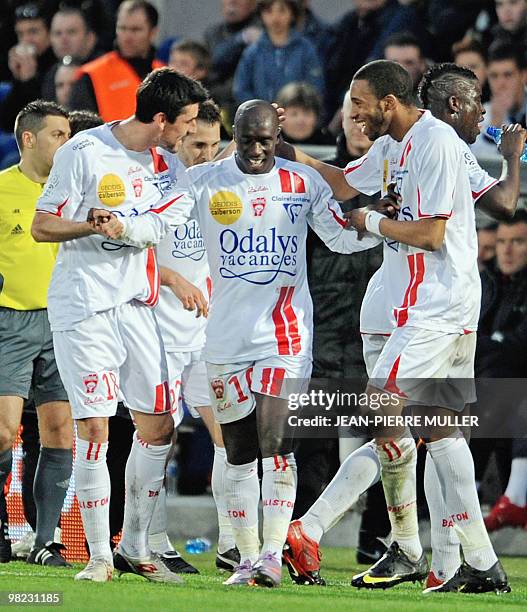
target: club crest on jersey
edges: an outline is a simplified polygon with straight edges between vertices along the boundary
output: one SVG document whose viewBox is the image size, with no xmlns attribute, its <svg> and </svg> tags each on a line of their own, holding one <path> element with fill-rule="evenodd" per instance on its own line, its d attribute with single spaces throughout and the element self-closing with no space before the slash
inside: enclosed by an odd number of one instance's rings
<svg viewBox="0 0 527 612">
<path fill-rule="evenodd" d="M 134 194 L 136 198 L 140 198 L 142 194 L 143 188 L 143 182 L 141 178 L 140 177 L 132 180 L 132 184 L 134 192 Z"/>
<path fill-rule="evenodd" d="M 241 217 L 243 210 L 243 203 L 238 195 L 229 191 L 218 191 L 210 198 L 209 205 L 209 210 L 211 215 L 215 221 L 223 225 L 230 225 L 236 222 Z"/>
<path fill-rule="evenodd" d="M 254 217 L 260 217 L 263 215 L 267 202 L 265 197 L 258 197 L 252 200 L 251 199 L 251 204 L 253 211 Z"/>
<path fill-rule="evenodd" d="M 95 373 L 90 373 L 85 376 L 83 382 L 84 382 L 85 388 L 87 394 L 93 394 L 98 384 L 98 375 Z"/>
<path fill-rule="evenodd" d="M 294 224 L 298 217 L 302 209 L 302 203 L 296 203 L 284 202 L 282 204 L 292 224 Z"/>
</svg>

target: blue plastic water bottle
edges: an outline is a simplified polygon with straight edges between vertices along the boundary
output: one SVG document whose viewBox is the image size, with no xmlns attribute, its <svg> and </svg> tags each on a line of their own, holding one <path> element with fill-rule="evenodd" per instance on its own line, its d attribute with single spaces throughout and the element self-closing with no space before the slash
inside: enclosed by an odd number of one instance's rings
<svg viewBox="0 0 527 612">
<path fill-rule="evenodd" d="M 185 547 L 186 552 L 190 554 L 199 554 L 207 552 L 211 549 L 211 543 L 208 539 L 204 538 L 196 538 L 187 540 Z"/>
<path fill-rule="evenodd" d="M 502 133 L 502 129 L 492 126 L 486 128 L 486 132 L 494 141 L 498 145 L 500 144 L 501 140 Z M 519 160 L 523 163 L 527 163 L 527 144 L 526 144 L 523 152 Z"/>
</svg>

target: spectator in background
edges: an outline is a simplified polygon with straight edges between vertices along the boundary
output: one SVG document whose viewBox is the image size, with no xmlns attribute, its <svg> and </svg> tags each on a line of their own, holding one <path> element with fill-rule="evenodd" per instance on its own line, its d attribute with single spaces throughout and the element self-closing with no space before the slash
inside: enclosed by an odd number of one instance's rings
<svg viewBox="0 0 527 612">
<path fill-rule="evenodd" d="M 169 59 L 169 66 L 188 77 L 200 81 L 206 88 L 211 62 L 211 57 L 207 47 L 196 41 L 190 40 L 176 41 L 171 47 Z"/>
<path fill-rule="evenodd" d="M 322 99 L 316 90 L 310 84 L 293 82 L 287 85 L 278 92 L 277 99 L 278 106 L 285 108 L 285 119 L 281 125 L 283 137 L 291 144 L 301 143 L 321 145 L 334 144 L 334 139 L 332 135 L 320 126 L 320 122 L 322 107 Z"/>
<path fill-rule="evenodd" d="M 487 48 L 495 41 L 512 44 L 525 55 L 527 51 L 527 0 L 495 0 L 495 9 L 498 22 L 489 28 L 481 34 L 483 45 Z"/>
<path fill-rule="evenodd" d="M 77 75 L 80 65 L 80 64 L 72 60 L 70 55 L 64 57 L 61 63 L 55 71 L 54 78 L 54 87 L 52 95 L 52 99 L 69 110 L 70 108 L 70 99 L 73 86 L 77 79 Z"/>
<path fill-rule="evenodd" d="M 8 55 L 8 65 L 11 72 L 13 85 L 11 90 L 0 107 L 0 128 L 9 132 L 13 131 L 15 119 L 19 111 L 29 102 L 40 97 L 44 76 L 56 59 L 50 44 L 49 27 L 48 17 L 36 2 L 19 6 L 15 11 L 15 28 L 18 44 L 11 48 Z"/>
<path fill-rule="evenodd" d="M 256 0 L 222 0 L 222 9 L 223 21 L 207 28 L 204 36 L 204 40 L 212 55 L 211 92 L 216 101 L 229 115 L 232 123 L 236 106 L 232 93 L 233 77 L 242 54 L 247 46 L 257 41 L 261 34 L 261 25 L 256 9 Z"/>
<path fill-rule="evenodd" d="M 488 85 L 487 72 L 487 53 L 485 48 L 477 40 L 469 39 L 457 43 L 453 45 L 453 60 L 457 65 L 465 67 L 469 69 L 476 74 L 482 89 L 482 94 L 481 98 L 483 102 L 487 102 L 490 97 L 490 90 Z"/>
<path fill-rule="evenodd" d="M 354 8 L 343 16 L 334 28 L 333 42 L 328 53 L 326 69 L 326 120 L 330 120 L 339 108 L 355 72 L 370 59 L 379 59 L 383 57 L 384 44 L 387 38 L 396 32 L 405 31 L 411 32 L 418 36 L 423 36 L 424 30 L 421 24 L 417 10 L 414 6 L 403 6 L 395 0 L 354 0 Z"/>
<path fill-rule="evenodd" d="M 300 0 L 300 13 L 297 22 L 297 30 L 313 44 L 318 54 L 320 61 L 324 64 L 327 57 L 328 51 L 331 45 L 332 33 L 331 27 L 323 21 L 314 13 L 310 7 L 310 0 Z"/>
<path fill-rule="evenodd" d="M 69 119 L 71 134 L 72 137 L 79 132 L 99 126 L 105 122 L 96 114 L 90 111 L 82 110 L 78 111 L 73 111 L 69 113 Z"/>
<path fill-rule="evenodd" d="M 494 258 L 496 254 L 496 231 L 498 227 L 496 223 L 492 223 L 486 226 L 478 228 L 477 232 L 478 242 L 478 266 L 480 273 L 484 271 L 487 266 Z"/>
<path fill-rule="evenodd" d="M 484 105 L 485 115 L 480 134 L 472 147 L 473 154 L 485 157 L 497 155 L 496 146 L 491 137 L 486 134 L 486 128 L 490 125 L 500 127 L 504 124 L 520 123 L 525 127 L 527 103 L 525 87 L 525 61 L 523 53 L 513 45 L 496 42 L 489 48 L 488 79 L 491 94 L 490 101 Z"/>
<path fill-rule="evenodd" d="M 264 28 L 264 32 L 258 41 L 244 51 L 235 73 L 233 89 L 235 99 L 240 103 L 252 99 L 262 99 L 270 102 L 274 101 L 280 89 L 288 83 L 300 81 L 310 83 L 321 95 L 323 91 L 322 68 L 315 49 L 311 43 L 295 30 L 296 21 L 300 13 L 300 6 L 297 0 L 259 0 L 257 6 Z"/>
<path fill-rule="evenodd" d="M 427 69 L 427 65 L 422 48 L 417 38 L 412 34 L 404 32 L 392 35 L 386 41 L 384 49 L 384 59 L 395 61 L 403 66 L 409 73 L 413 81 L 416 100 L 418 99 L 417 90 L 422 78 Z"/>
<path fill-rule="evenodd" d="M 57 101 L 62 104 L 55 96 L 56 84 L 55 80 L 56 72 L 63 66 L 78 65 L 91 61 L 103 53 L 97 44 L 97 37 L 93 30 L 86 13 L 78 7 L 62 6 L 53 17 L 51 22 L 50 37 L 52 49 L 58 61 L 48 70 L 44 78 L 41 95 L 45 99 Z"/>
<path fill-rule="evenodd" d="M 125 0 L 120 6 L 117 14 L 116 37 L 116 50 L 105 54 L 95 60 L 84 65 L 80 70 L 80 78 L 73 88 L 70 104 L 73 109 L 84 109 L 97 112 L 106 122 L 127 117 L 135 113 L 135 100 L 137 87 L 152 69 L 161 67 L 161 63 L 154 59 L 155 50 L 152 46 L 157 34 L 158 13 L 155 7 L 145 0 Z"/>
<path fill-rule="evenodd" d="M 527 214 L 525 210 L 518 210 L 512 219 L 500 222 L 496 232 L 496 258 L 487 265 L 481 274 L 482 288 L 481 313 L 479 323 L 475 367 L 475 373 L 477 378 L 527 378 L 527 320 L 525 316 L 527 309 Z M 475 439 L 470 443 L 475 459 L 476 479 L 481 481 L 490 455 L 495 451 L 501 487 L 505 492 L 485 520 L 490 531 L 508 524 L 521 526 L 527 523 L 527 509 L 525 505 L 527 474 L 518 468 L 526 464 L 525 440 L 513 440 L 513 456 L 518 460 L 509 475 L 511 444 L 509 439 Z M 488 430 L 492 430 L 489 423 L 496 423 L 494 431 L 498 431 L 501 423 L 511 409 L 508 398 L 498 398 L 494 393 L 489 406 L 484 403 L 486 397 L 480 398 L 480 414 L 484 415 Z"/>
</svg>

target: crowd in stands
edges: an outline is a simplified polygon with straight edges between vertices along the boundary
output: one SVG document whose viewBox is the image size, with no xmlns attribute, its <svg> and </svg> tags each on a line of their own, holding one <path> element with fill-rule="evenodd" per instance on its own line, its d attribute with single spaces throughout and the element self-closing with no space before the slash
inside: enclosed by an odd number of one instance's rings
<svg viewBox="0 0 527 612">
<path fill-rule="evenodd" d="M 483 128 L 516 122 L 526 126 L 527 98 L 527 0 L 352 0 L 340 2 L 341 10 L 330 24 L 320 19 L 307 0 L 211 0 L 221 5 L 222 21 L 209 24 L 204 10 L 203 38 L 192 40 L 178 35 L 159 41 L 157 28 L 163 15 L 145 0 L 46 0 L 38 1 L 4 0 L 0 25 L 0 170 L 17 162 L 18 152 L 12 134 L 16 114 L 30 101 L 39 98 L 58 102 L 70 111 L 87 110 L 96 112 L 107 122 L 133 115 L 136 87 L 153 68 L 167 64 L 185 75 L 201 81 L 221 108 L 224 137 L 230 137 L 234 111 L 239 104 L 254 97 L 276 102 L 286 109 L 283 137 L 293 143 L 336 146 L 332 162 L 342 166 L 367 152 L 370 143 L 351 119 L 348 89 L 354 73 L 367 61 L 384 58 L 400 62 L 414 78 L 416 99 L 421 77 L 434 62 L 453 61 L 474 71 L 481 82 L 486 113 Z M 527 217 L 520 214 L 512 221 L 480 229 L 480 264 L 483 286 L 483 303 L 477 365 L 478 376 L 524 378 L 527 374 Z M 315 307 L 314 376 L 347 377 L 364 376 L 358 320 L 361 299 L 369 279 L 382 260 L 379 251 L 366 252 L 352 258 L 331 253 L 313 236 L 310 247 L 310 281 Z M 509 447 L 496 449 L 508 455 L 502 477 L 502 492 L 512 504 L 522 509 L 527 527 L 527 450 L 524 444 L 507 442 Z M 478 157 L 499 156 L 494 141 L 482 131 L 472 149 Z M 490 445 L 474 441 L 476 460 L 481 477 Z M 512 486 L 508 483 L 509 471 L 517 476 Z M 328 472 L 336 466 L 327 457 Z M 521 472 L 524 485 L 516 485 Z"/>
</svg>

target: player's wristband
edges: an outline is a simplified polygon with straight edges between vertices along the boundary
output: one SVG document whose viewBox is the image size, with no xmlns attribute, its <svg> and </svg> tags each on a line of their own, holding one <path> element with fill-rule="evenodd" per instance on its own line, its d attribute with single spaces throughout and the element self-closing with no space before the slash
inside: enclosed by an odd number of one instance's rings
<svg viewBox="0 0 527 612">
<path fill-rule="evenodd" d="M 369 211 L 366 215 L 365 220 L 365 224 L 367 231 L 374 234 L 382 237 L 384 236 L 380 230 L 380 224 L 381 220 L 385 219 L 386 217 L 380 213 L 376 211 Z"/>
</svg>

